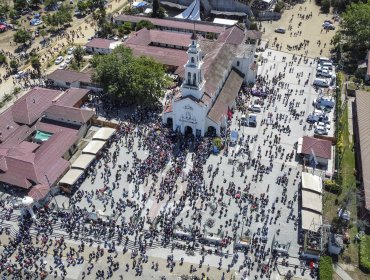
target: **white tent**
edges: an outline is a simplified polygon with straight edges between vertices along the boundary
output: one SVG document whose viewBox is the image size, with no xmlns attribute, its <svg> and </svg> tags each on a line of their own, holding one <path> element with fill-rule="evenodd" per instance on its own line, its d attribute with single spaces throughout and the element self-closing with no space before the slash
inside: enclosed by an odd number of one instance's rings
<svg viewBox="0 0 370 280">
<path fill-rule="evenodd" d="M 77 169 L 86 170 L 94 159 L 95 159 L 95 156 L 90 154 L 82 154 L 72 163 L 71 167 L 74 169 Z"/>
<path fill-rule="evenodd" d="M 322 224 L 322 215 L 309 210 L 302 210 L 302 229 L 314 232 L 318 232 L 319 228 Z"/>
<path fill-rule="evenodd" d="M 82 175 L 84 172 L 83 170 L 79 169 L 74 169 L 72 168 L 67 172 L 59 182 L 59 184 L 73 185 Z"/>
<path fill-rule="evenodd" d="M 302 172 L 302 188 L 303 190 L 307 190 L 318 193 L 318 194 L 322 194 L 322 181 L 321 177 L 306 172 Z"/>
<path fill-rule="evenodd" d="M 201 21 L 200 14 L 200 0 L 194 0 L 188 7 L 187 9 L 180 14 L 174 17 L 176 18 L 185 19 Z"/>
<path fill-rule="evenodd" d="M 322 203 L 322 195 L 317 193 L 305 190 L 302 190 L 302 208 L 309 210 L 315 211 L 318 213 L 322 213 L 323 208 Z"/>
<path fill-rule="evenodd" d="M 92 140 L 82 151 L 83 154 L 89 154 L 96 155 L 104 146 L 106 142 L 105 141 L 97 140 Z"/>
<path fill-rule="evenodd" d="M 105 141 L 109 139 L 115 133 L 115 129 L 107 127 L 102 127 L 93 135 L 92 139 L 95 140 L 101 140 Z"/>
</svg>

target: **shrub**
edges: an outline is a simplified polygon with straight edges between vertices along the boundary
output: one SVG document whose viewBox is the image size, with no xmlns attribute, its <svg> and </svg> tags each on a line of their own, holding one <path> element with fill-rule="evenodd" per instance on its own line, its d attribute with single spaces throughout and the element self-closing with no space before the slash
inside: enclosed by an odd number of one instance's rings
<svg viewBox="0 0 370 280">
<path fill-rule="evenodd" d="M 360 248 L 359 252 L 360 260 L 360 268 L 367 273 L 370 273 L 370 262 L 369 258 L 370 252 L 368 251 L 367 244 L 366 240 L 367 241 L 365 236 L 362 236 L 360 242 Z"/>
<path fill-rule="evenodd" d="M 333 180 L 324 180 L 324 186 L 326 190 L 334 193 L 339 193 L 337 194 L 341 193 L 342 189 L 340 185 L 338 184 Z"/>
<path fill-rule="evenodd" d="M 319 279 L 322 280 L 329 280 L 333 279 L 333 273 L 332 258 L 329 256 L 325 256 L 320 258 L 319 267 Z"/>
<path fill-rule="evenodd" d="M 6 64 L 6 56 L 4 54 L 0 54 L 0 66 L 2 64 Z"/>
<path fill-rule="evenodd" d="M 223 149 L 222 148 L 222 142 L 221 138 L 218 137 L 213 140 L 214 147 L 215 145 L 218 149 L 219 150 Z"/>
</svg>

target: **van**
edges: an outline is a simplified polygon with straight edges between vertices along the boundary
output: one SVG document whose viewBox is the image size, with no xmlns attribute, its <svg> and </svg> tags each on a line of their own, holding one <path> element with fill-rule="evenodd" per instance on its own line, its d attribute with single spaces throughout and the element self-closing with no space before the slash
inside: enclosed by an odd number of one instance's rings
<svg viewBox="0 0 370 280">
<path fill-rule="evenodd" d="M 320 98 L 322 99 L 317 100 L 315 105 L 316 105 L 317 108 L 321 108 L 324 107 L 332 109 L 334 107 L 335 103 L 333 100 L 325 98 Z"/>
<path fill-rule="evenodd" d="M 315 78 L 314 82 L 313 83 L 314 86 L 323 87 L 329 87 L 329 84 L 327 80 L 325 79 L 319 78 Z"/>
</svg>

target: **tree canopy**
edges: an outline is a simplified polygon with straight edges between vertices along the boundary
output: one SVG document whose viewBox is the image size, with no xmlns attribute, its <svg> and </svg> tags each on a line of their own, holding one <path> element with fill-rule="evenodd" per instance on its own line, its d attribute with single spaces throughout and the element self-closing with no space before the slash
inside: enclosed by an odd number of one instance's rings
<svg viewBox="0 0 370 280">
<path fill-rule="evenodd" d="M 341 48 L 341 51 L 345 53 L 349 53 L 349 57 L 353 59 L 362 59 L 366 56 L 366 51 L 370 49 L 370 3 L 369 1 L 365 3 L 360 2 L 358 3 L 353 3 L 347 7 L 346 11 L 342 15 L 342 21 L 340 24 L 341 29 L 335 36 L 333 40 L 337 48 Z"/>
<path fill-rule="evenodd" d="M 164 88 L 169 85 L 166 77 L 164 67 L 159 63 L 148 57 L 143 56 L 139 57 L 134 57 L 131 49 L 119 45 L 111 54 L 102 56 L 98 55 L 94 56 L 92 63 L 94 69 L 93 80 L 102 86 L 105 92 L 109 94 L 113 102 L 117 104 L 152 104 L 164 95 Z"/>
<path fill-rule="evenodd" d="M 19 29 L 13 36 L 14 42 L 19 43 L 25 44 L 27 41 L 31 40 L 31 33 L 24 29 Z"/>
<path fill-rule="evenodd" d="M 154 25 L 151 21 L 147 20 L 141 20 L 137 23 L 136 27 L 138 31 L 139 30 L 143 28 L 152 29 L 154 29 Z"/>
<path fill-rule="evenodd" d="M 52 14 L 48 14 L 45 18 L 46 23 L 51 26 L 56 27 L 69 23 L 73 20 L 72 17 L 71 9 L 69 6 L 65 5 L 64 5 L 60 7 L 58 11 Z"/>
</svg>

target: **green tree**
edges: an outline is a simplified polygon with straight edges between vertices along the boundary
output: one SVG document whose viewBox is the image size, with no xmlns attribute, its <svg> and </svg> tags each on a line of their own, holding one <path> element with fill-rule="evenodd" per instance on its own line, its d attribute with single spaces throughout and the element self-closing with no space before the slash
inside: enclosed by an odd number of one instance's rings
<svg viewBox="0 0 370 280">
<path fill-rule="evenodd" d="M 1 53 L 0 54 L 0 65 L 5 64 L 6 64 L 7 60 L 5 55 Z"/>
<path fill-rule="evenodd" d="M 120 37 L 124 37 L 122 36 L 129 34 L 131 32 L 132 28 L 132 24 L 129 22 L 125 22 L 125 23 L 119 26 L 118 29 L 118 33 Z"/>
<path fill-rule="evenodd" d="M 139 30 L 143 28 L 152 29 L 154 29 L 154 24 L 151 22 L 147 20 L 141 20 L 137 23 L 136 27 L 138 31 Z"/>
<path fill-rule="evenodd" d="M 282 1 L 278 1 L 275 6 L 274 11 L 277 12 L 281 12 L 285 6 L 284 2 Z"/>
<path fill-rule="evenodd" d="M 31 65 L 33 69 L 37 71 L 38 76 L 40 76 L 41 72 L 41 64 L 40 60 L 38 56 L 33 56 L 31 59 Z"/>
<path fill-rule="evenodd" d="M 9 6 L 5 3 L 1 4 L 0 5 L 0 18 L 5 18 L 3 19 L 7 18 L 7 17 L 9 10 Z"/>
<path fill-rule="evenodd" d="M 138 57 L 134 57 L 131 49 L 119 45 L 111 54 L 103 56 L 95 55 L 91 63 L 94 69 L 93 80 L 102 86 L 104 90 L 108 93 L 113 101 L 118 104 L 126 103 L 137 104 L 152 104 L 165 94 L 163 89 L 170 83 L 166 77 L 164 67 L 159 63 L 150 58 L 144 56 Z"/>
<path fill-rule="evenodd" d="M 67 6 L 68 5 L 64 5 L 60 7 L 58 11 L 52 14 L 48 14 L 45 18 L 45 22 L 49 25 L 55 27 L 59 27 L 63 25 L 68 24 L 73 20 L 72 18 L 71 7 Z"/>
<path fill-rule="evenodd" d="M 82 61 L 83 61 L 83 57 L 85 53 L 85 51 L 79 44 L 74 51 L 73 53 L 74 59 L 77 64 L 78 68 L 79 68 Z"/>
<path fill-rule="evenodd" d="M 157 18 L 159 14 L 160 6 L 159 0 L 153 0 L 152 9 L 152 17 Z"/>
<path fill-rule="evenodd" d="M 337 49 L 340 53 L 341 51 L 340 56 L 346 60 L 346 56 L 347 57 L 352 60 L 363 59 L 366 55 L 366 51 L 370 49 L 370 3 L 369 1 L 365 3 L 353 3 L 347 7 L 346 11 L 342 15 L 342 20 L 340 24 L 340 29 L 333 38 L 333 42 Z"/>
<path fill-rule="evenodd" d="M 17 72 L 19 65 L 17 61 L 15 60 L 11 60 L 9 65 L 11 68 L 13 73 L 16 72 Z"/>
<path fill-rule="evenodd" d="M 45 7 L 54 6 L 57 4 L 58 0 L 44 0 L 44 5 Z"/>
<path fill-rule="evenodd" d="M 19 11 L 25 8 L 28 8 L 28 4 L 27 0 L 13 0 L 14 4 L 14 9 L 18 11 Z"/>
<path fill-rule="evenodd" d="M 324 13 L 329 13 L 330 11 L 330 0 L 322 0 L 321 3 L 321 11 Z"/>
<path fill-rule="evenodd" d="M 77 3 L 78 10 L 82 13 L 80 14 L 85 14 L 88 8 L 88 3 L 84 1 L 81 1 Z"/>
<path fill-rule="evenodd" d="M 32 39 L 31 34 L 31 33 L 26 30 L 23 28 L 24 29 L 19 29 L 15 34 L 14 32 L 13 38 L 14 42 L 24 44 Z"/>
</svg>

